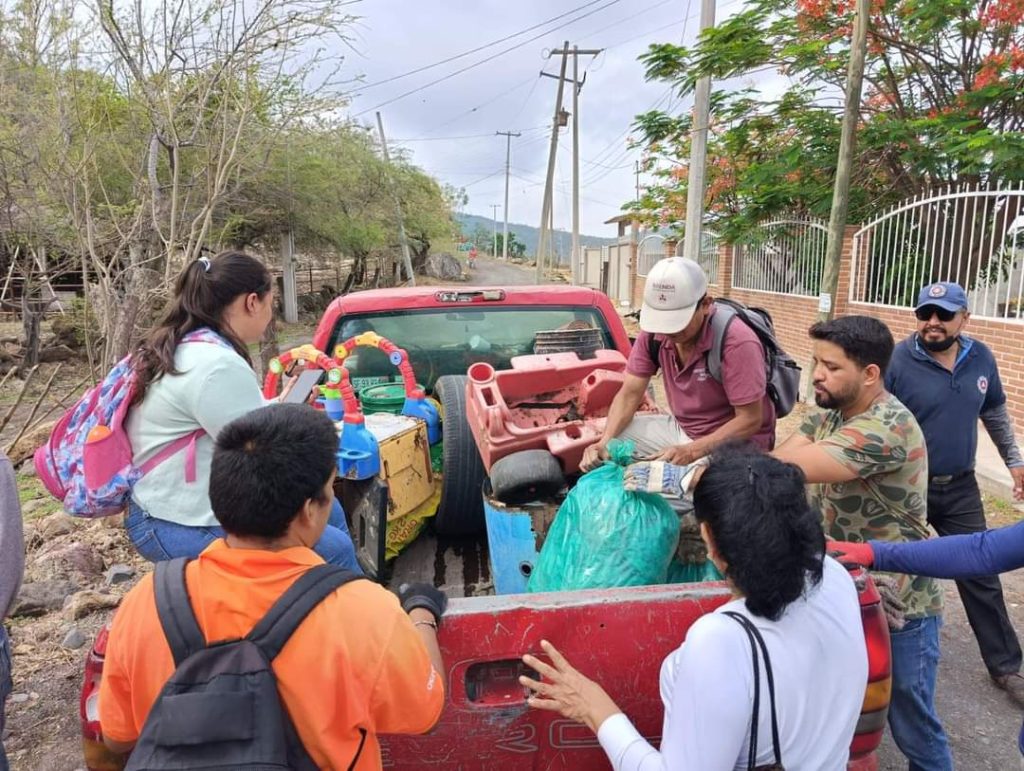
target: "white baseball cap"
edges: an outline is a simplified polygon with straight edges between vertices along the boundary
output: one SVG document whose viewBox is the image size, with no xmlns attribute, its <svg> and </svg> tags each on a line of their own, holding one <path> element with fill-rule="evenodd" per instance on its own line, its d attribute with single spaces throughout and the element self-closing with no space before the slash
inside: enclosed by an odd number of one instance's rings
<svg viewBox="0 0 1024 771">
<path fill-rule="evenodd" d="M 685 328 L 694 315 L 698 302 L 707 294 L 708 280 L 702 268 L 693 260 L 681 257 L 668 257 L 657 261 L 651 269 L 646 280 L 639 324 L 643 331 L 656 334 L 674 334 Z"/>
</svg>

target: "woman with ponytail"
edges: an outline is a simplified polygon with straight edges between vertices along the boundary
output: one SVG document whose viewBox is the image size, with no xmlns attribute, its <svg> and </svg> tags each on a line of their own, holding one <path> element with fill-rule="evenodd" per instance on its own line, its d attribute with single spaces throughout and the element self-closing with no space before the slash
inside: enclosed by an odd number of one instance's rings
<svg viewBox="0 0 1024 771">
<path fill-rule="evenodd" d="M 694 511 L 711 560 L 726 579 L 735 599 L 696 621 L 687 632 L 685 642 L 662 663 L 660 683 L 665 712 L 660 749 L 648 743 L 600 686 L 577 672 L 547 640 L 540 643 L 552 665 L 526 655 L 524 663 L 543 676 L 543 681 L 520 678 L 534 692 L 528 704 L 584 723 L 593 730 L 616 771 L 722 771 L 729 769 L 845 770 L 867 682 L 867 659 L 857 591 L 845 568 L 825 554 L 825 540 L 819 516 L 808 507 L 803 473 L 796 467 L 750 449 L 726 447 L 714 454 L 693 491 Z M 666 479 L 675 479 L 677 492 L 688 488 L 692 475 L 685 468 L 659 462 L 644 462 L 627 469 L 626 488 L 649 490 L 653 479 L 660 489 Z M 755 681 L 753 655 L 757 656 L 759 674 Z"/>
<path fill-rule="evenodd" d="M 212 512 L 208 491 L 213 442 L 223 425 L 265 404 L 247 347 L 259 342 L 273 317 L 272 279 L 264 264 L 239 251 L 225 251 L 211 258 L 203 257 L 187 266 L 177 280 L 174 298 L 161 320 L 131 355 L 139 379 L 136 399 L 128 414 L 126 429 L 137 467 L 171 444 L 193 434 L 193 442 L 147 472 L 133 487 L 126 524 L 128 536 L 141 555 L 154 562 L 182 556 L 195 557 L 210 543 L 224 535 Z M 326 561 L 359 571 L 341 507 L 335 500 L 328 526 L 315 549 Z"/>
</svg>

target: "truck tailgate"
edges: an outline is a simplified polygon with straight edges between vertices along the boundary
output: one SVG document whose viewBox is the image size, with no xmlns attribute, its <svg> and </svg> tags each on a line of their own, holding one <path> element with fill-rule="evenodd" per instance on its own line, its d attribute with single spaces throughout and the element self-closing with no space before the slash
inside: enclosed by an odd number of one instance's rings
<svg viewBox="0 0 1024 771">
<path fill-rule="evenodd" d="M 597 769 L 609 767 L 595 737 L 585 727 L 557 715 L 528 708 L 518 677 L 525 670 L 520 660 L 524 653 L 540 654 L 539 641 L 547 638 L 583 673 L 599 682 L 632 720 L 643 735 L 656 742 L 660 737 L 663 713 L 658 681 L 662 660 L 684 640 L 687 630 L 699 618 L 731 598 L 724 584 L 694 585 L 657 586 L 610 590 L 465 598 L 452 600 L 439 636 L 446 669 L 447 705 L 435 730 L 424 736 L 382 736 L 384 767 L 398 769 Z"/>
</svg>

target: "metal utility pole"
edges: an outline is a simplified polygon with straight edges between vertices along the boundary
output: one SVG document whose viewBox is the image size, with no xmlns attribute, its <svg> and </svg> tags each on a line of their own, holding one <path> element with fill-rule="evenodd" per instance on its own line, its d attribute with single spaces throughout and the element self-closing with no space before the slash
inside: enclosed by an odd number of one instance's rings
<svg viewBox="0 0 1024 771">
<path fill-rule="evenodd" d="M 684 235 L 684 256 L 697 262 L 700 252 L 705 183 L 705 171 L 710 103 L 711 77 L 701 77 L 696 84 L 691 139 L 691 154 L 689 170 L 687 194 L 687 214 Z M 715 10 L 715 0 L 701 0 L 700 33 L 714 26 Z"/>
<path fill-rule="evenodd" d="M 829 320 L 834 316 L 835 296 L 837 290 L 842 248 L 849 204 L 849 190 L 856 143 L 856 124 L 859 116 L 866 51 L 867 30 L 869 22 L 869 0 L 857 0 L 855 21 L 852 35 L 850 59 L 848 67 L 844 109 L 826 248 L 825 260 L 819 299 L 819 320 Z"/>
<path fill-rule="evenodd" d="M 496 212 L 499 207 L 499 204 L 491 204 L 492 212 L 492 256 L 496 256 L 497 248 L 497 227 Z"/>
<path fill-rule="evenodd" d="M 502 135 L 506 136 L 506 153 L 505 176 L 504 207 L 503 244 L 502 256 L 503 261 L 508 259 L 508 210 L 510 167 L 510 141 L 513 136 L 518 137 L 522 135 L 520 133 L 507 131 L 503 132 L 499 131 L 495 135 Z"/>
<path fill-rule="evenodd" d="M 639 202 L 640 196 L 640 168 L 639 161 L 634 161 L 635 187 L 635 198 L 636 202 Z"/>
<path fill-rule="evenodd" d="M 549 150 L 549 155 L 543 199 L 536 262 L 536 283 L 540 284 L 543 280 L 543 269 L 548 243 L 547 227 L 552 206 L 553 182 L 557 149 L 558 136 L 566 71 L 568 59 L 569 43 L 565 41 L 561 52 L 562 58 L 560 69 Z"/>
<path fill-rule="evenodd" d="M 382 120 L 379 110 L 376 115 L 386 173 L 388 181 L 394 200 L 399 230 L 399 238 L 403 256 L 404 267 L 410 286 L 415 286 L 415 282 L 406 232 L 404 227 L 404 223 L 400 200 L 397 189 L 391 176 L 389 156 Z"/>
</svg>

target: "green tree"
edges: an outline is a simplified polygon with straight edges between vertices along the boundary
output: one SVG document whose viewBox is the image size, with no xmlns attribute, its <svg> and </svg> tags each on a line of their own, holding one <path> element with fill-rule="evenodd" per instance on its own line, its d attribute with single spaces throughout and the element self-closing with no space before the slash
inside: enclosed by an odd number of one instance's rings
<svg viewBox="0 0 1024 771">
<path fill-rule="evenodd" d="M 941 184 L 990 183 L 1024 180 L 1024 2 L 1016 0 L 874 0 L 850 214 L 854 222 L 883 206 Z M 776 99 L 765 99 L 750 87 L 713 93 L 705 206 L 720 231 L 733 236 L 748 232 L 756 222 L 783 211 L 827 216 L 839 134 L 841 100 L 854 4 L 848 0 L 754 0 L 739 13 L 704 34 L 694 48 L 659 43 L 642 56 L 649 79 L 669 82 L 681 96 L 692 92 L 699 77 L 710 76 L 717 82 L 771 69 L 790 79 L 790 88 Z M 652 111 L 637 117 L 645 165 L 657 180 L 635 206 L 651 223 L 672 226 L 684 220 L 691 118 Z"/>
<path fill-rule="evenodd" d="M 509 230 L 509 235 L 508 257 L 521 257 L 525 255 L 526 249 L 525 244 L 518 240 L 514 231 Z M 497 235 L 497 255 L 503 254 L 504 234 L 500 229 Z"/>
</svg>

